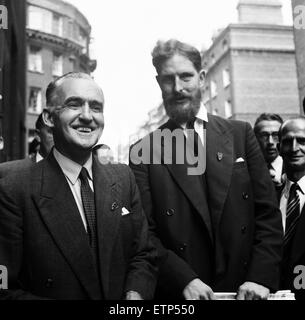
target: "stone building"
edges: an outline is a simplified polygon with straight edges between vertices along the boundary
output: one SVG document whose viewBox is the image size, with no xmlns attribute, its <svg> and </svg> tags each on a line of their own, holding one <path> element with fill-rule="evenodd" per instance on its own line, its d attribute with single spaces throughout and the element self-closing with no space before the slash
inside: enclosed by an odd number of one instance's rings
<svg viewBox="0 0 305 320">
<path fill-rule="evenodd" d="M 295 45 L 296 61 L 297 67 L 298 85 L 300 104 L 301 108 L 302 106 L 305 95 L 305 0 L 291 0 L 294 23 L 294 35 Z"/>
<path fill-rule="evenodd" d="M 94 71 L 96 67 L 96 61 L 90 59 L 89 51 L 91 27 L 87 19 L 77 8 L 70 4 L 61 0 L 27 0 L 27 24 L 26 28 L 27 42 L 27 55 L 28 59 L 27 66 L 27 112 L 26 123 L 28 142 L 31 142 L 34 136 L 35 121 L 45 106 L 45 90 L 49 82 L 59 76 L 71 71 L 79 71 L 90 73 Z"/>
<path fill-rule="evenodd" d="M 295 59 L 295 53 L 293 27 L 283 25 L 281 6 L 280 0 L 240 0 L 237 7 L 239 19 L 238 24 L 230 24 L 216 35 L 210 48 L 202 54 L 203 67 L 207 70 L 206 81 L 203 96 L 209 112 L 228 118 L 244 120 L 249 121 L 252 125 L 259 114 L 263 112 L 276 112 L 286 118 L 300 113 L 297 83 L 297 73 Z"/>
</svg>

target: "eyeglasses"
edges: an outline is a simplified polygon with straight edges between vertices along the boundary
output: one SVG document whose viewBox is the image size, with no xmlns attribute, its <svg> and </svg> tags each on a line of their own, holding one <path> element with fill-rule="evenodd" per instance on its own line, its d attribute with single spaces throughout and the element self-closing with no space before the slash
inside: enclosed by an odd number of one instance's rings
<svg viewBox="0 0 305 320">
<path fill-rule="evenodd" d="M 278 132 L 272 132 L 270 133 L 264 132 L 258 134 L 258 137 L 265 141 L 269 141 L 270 136 L 271 136 L 273 141 L 278 142 L 279 140 Z"/>
</svg>

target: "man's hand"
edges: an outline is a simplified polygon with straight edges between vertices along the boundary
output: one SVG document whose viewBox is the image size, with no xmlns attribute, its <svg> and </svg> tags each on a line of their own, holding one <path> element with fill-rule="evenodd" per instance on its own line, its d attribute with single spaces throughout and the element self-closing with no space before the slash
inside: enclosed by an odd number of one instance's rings
<svg viewBox="0 0 305 320">
<path fill-rule="evenodd" d="M 128 291 L 126 294 L 126 300 L 143 300 L 143 299 L 139 293 L 135 291 Z"/>
<path fill-rule="evenodd" d="M 265 300 L 268 298 L 270 291 L 269 289 L 261 285 L 257 284 L 253 282 L 246 282 L 240 286 L 237 293 L 237 300 Z"/>
<path fill-rule="evenodd" d="M 197 278 L 193 280 L 184 288 L 183 293 L 183 295 L 186 300 L 213 300 L 215 299 L 214 294 L 211 288 L 201 281 L 201 280 Z"/>
</svg>

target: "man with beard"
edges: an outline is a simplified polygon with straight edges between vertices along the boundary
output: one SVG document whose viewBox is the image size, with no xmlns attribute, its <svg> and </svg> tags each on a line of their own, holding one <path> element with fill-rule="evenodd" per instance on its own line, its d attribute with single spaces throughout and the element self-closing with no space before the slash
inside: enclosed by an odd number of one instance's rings
<svg viewBox="0 0 305 320">
<path fill-rule="evenodd" d="M 280 188 L 282 185 L 283 163 L 283 159 L 279 155 L 277 147 L 278 141 L 278 132 L 280 127 L 283 122 L 282 118 L 278 114 L 262 113 L 256 120 L 254 127 L 254 132 L 259 143 L 261 149 L 271 177 L 273 181 L 276 188 Z"/>
<path fill-rule="evenodd" d="M 156 298 L 215 299 L 214 291 L 237 292 L 237 299 L 266 299 L 271 290 L 277 290 L 279 282 L 279 266 L 281 258 L 282 228 L 274 189 L 257 142 L 250 125 L 240 121 L 230 121 L 208 114 L 206 108 L 201 102 L 201 91 L 204 81 L 204 73 L 201 68 L 201 57 L 199 51 L 190 45 L 173 40 L 158 42 L 152 53 L 153 63 L 157 72 L 157 80 L 161 90 L 164 104 L 169 120 L 157 130 L 134 145 L 130 151 L 130 165 L 135 174 L 142 198 L 143 207 L 147 215 L 154 241 L 163 260 Z M 190 169 L 194 169 L 194 162 L 189 160 L 198 159 L 197 168 L 204 168 L 190 174 Z M 160 145 L 156 144 L 154 138 L 163 133 Z M 169 147 L 169 133 L 173 133 Z M 191 147 L 193 156 L 189 157 Z M 204 157 L 195 157 L 198 153 Z M 181 163 L 181 152 L 184 156 Z"/>
<path fill-rule="evenodd" d="M 49 83 L 46 93 L 47 107 L 43 112 L 44 123 L 53 131 L 54 147 L 46 158 L 29 167 L 19 168 L 9 176 L 0 179 L 0 264 L 8 268 L 8 290 L 0 290 L 0 298 L 9 299 L 47 299 L 72 300 L 126 299 L 130 300 L 149 299 L 153 297 L 157 271 L 156 259 L 156 250 L 149 241 L 147 221 L 141 205 L 140 197 L 133 174 L 128 166 L 119 164 L 101 164 L 92 151 L 102 133 L 104 126 L 104 96 L 102 90 L 89 75 L 82 73 L 69 73 Z"/>
</svg>

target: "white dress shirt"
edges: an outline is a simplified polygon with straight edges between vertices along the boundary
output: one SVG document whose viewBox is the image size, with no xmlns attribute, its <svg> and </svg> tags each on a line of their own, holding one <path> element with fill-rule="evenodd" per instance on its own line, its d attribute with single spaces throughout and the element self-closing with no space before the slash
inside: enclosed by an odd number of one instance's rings
<svg viewBox="0 0 305 320">
<path fill-rule="evenodd" d="M 285 175 L 286 180 L 284 189 L 283 190 L 281 195 L 280 204 L 280 208 L 282 215 L 282 219 L 283 229 L 285 232 L 286 220 L 286 216 L 287 204 L 289 196 L 290 189 L 292 185 L 295 182 L 290 181 Z M 300 202 L 300 214 L 301 214 L 305 201 L 305 176 L 304 176 L 298 181 L 297 182 L 301 190 L 298 189 L 297 192 L 299 196 Z"/>
<path fill-rule="evenodd" d="M 194 124 L 194 129 L 199 136 L 203 145 L 204 145 L 204 122 L 208 122 L 207 110 L 204 104 L 202 103 L 201 102 L 200 108 L 196 116 L 196 118 Z M 185 136 L 187 137 L 187 134 L 186 123 L 185 123 L 180 126 L 183 128 Z"/>
<path fill-rule="evenodd" d="M 54 146 L 53 153 L 55 158 L 62 170 L 65 176 L 71 190 L 76 203 L 84 225 L 87 231 L 87 225 L 83 205 L 81 195 L 81 182 L 79 178 L 80 173 L 82 168 L 82 166 L 61 154 Z M 92 166 L 92 153 L 87 161 L 83 166 L 87 169 L 89 177 L 89 182 L 90 188 L 94 191 L 93 185 Z"/>
<path fill-rule="evenodd" d="M 273 175 L 274 173 L 274 178 L 273 180 L 279 183 L 281 183 L 282 174 L 283 166 L 283 161 L 281 156 L 278 156 L 274 161 L 269 164 L 272 166 L 272 169 L 269 169 L 269 172 L 270 170 Z"/>
</svg>

